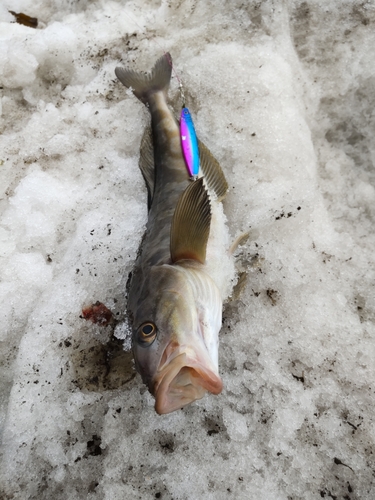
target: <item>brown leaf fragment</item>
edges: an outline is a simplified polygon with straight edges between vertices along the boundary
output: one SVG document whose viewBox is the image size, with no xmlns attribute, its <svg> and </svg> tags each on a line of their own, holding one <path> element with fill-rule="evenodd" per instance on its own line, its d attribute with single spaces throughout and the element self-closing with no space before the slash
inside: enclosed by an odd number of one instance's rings
<svg viewBox="0 0 375 500">
<path fill-rule="evenodd" d="M 31 17 L 23 13 L 17 13 L 13 11 L 9 11 L 15 18 L 16 19 L 16 23 L 32 28 L 37 28 L 38 24 L 38 19 L 33 17 Z"/>
</svg>

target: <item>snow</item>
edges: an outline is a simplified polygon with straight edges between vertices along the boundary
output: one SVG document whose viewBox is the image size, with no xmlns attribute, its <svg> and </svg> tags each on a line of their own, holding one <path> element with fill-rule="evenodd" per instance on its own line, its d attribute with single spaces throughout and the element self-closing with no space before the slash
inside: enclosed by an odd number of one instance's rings
<svg viewBox="0 0 375 500">
<path fill-rule="evenodd" d="M 0 260 L 2 319 L 0 330 L 0 412 L 1 440 L 0 497 L 16 499 L 154 499 L 313 499 L 320 498 L 371 499 L 375 497 L 374 471 L 375 311 L 374 220 L 375 214 L 374 131 L 375 69 L 373 60 L 375 9 L 373 2 L 308 0 L 231 2 L 103 1 L 4 0 L 0 8 L 0 133 Z M 147 110 L 115 79 L 114 68 L 120 64 L 147 71 L 166 49 L 171 52 L 198 134 L 221 163 L 231 188 L 223 205 L 232 239 L 249 230 L 249 237 L 236 253 L 236 267 L 247 276 L 243 289 L 225 304 L 219 358 L 224 390 L 171 415 L 157 416 L 151 397 L 132 368 L 125 311 L 125 288 L 147 220 L 146 190 L 137 165 L 140 140 L 148 118 Z M 97 301 L 104 303 L 119 321 L 113 337 L 113 326 L 99 327 L 80 318 L 82 308 Z M 14 23 L 7 9 L 39 18 L 37 30 Z M 180 107 L 177 76 L 173 78 L 170 92 L 171 102 Z"/>
</svg>

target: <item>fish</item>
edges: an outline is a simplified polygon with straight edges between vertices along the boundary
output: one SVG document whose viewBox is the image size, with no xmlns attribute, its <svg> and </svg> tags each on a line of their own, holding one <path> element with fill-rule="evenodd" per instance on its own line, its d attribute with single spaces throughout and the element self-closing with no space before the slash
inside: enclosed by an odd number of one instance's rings
<svg viewBox="0 0 375 500">
<path fill-rule="evenodd" d="M 146 74 L 119 67 L 115 69 L 116 76 L 149 110 L 151 117 L 151 127 L 147 127 L 141 140 L 139 164 L 148 191 L 148 221 L 135 264 L 127 285 L 127 313 L 132 325 L 132 348 L 136 369 L 155 400 L 155 409 L 158 414 L 168 414 L 202 398 L 208 392 L 218 396 L 224 387 L 218 368 L 218 337 L 222 324 L 222 309 L 226 286 L 217 270 L 232 265 L 220 234 L 228 234 L 221 203 L 229 187 L 218 162 L 203 143 L 199 140 L 200 173 L 197 179 L 191 179 L 187 170 L 182 149 L 179 123 L 166 101 L 172 70 L 172 58 L 168 52 L 158 59 L 150 72 Z"/>
</svg>

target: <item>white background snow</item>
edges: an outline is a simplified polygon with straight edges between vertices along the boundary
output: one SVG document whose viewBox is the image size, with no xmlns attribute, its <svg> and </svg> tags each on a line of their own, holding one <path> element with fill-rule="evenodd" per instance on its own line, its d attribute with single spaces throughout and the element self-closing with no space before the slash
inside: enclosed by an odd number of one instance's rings
<svg viewBox="0 0 375 500">
<path fill-rule="evenodd" d="M 175 1 L 1 0 L 0 9 L 1 152 L 0 291 L 2 309 L 0 329 L 0 404 L 1 446 L 0 495 L 2 499 L 271 499 L 375 499 L 374 423 L 375 371 L 374 219 L 375 215 L 374 129 L 375 79 L 375 5 L 373 1 L 247 1 L 227 0 Z M 117 64 L 147 71 L 166 49 L 171 52 L 177 74 L 181 77 L 198 134 L 222 164 L 230 186 L 225 208 L 232 237 L 249 230 L 251 236 L 237 254 L 237 269 L 248 274 L 243 292 L 225 305 L 220 350 L 220 370 L 225 386 L 221 396 L 210 395 L 183 410 L 161 417 L 154 412 L 153 400 L 132 370 L 130 353 L 123 352 L 110 327 L 100 328 L 80 318 L 82 308 L 98 300 L 106 304 L 120 321 L 125 321 L 125 284 L 134 262 L 147 217 L 145 186 L 137 165 L 140 140 L 148 118 L 147 110 L 114 77 Z M 8 9 L 39 18 L 37 30 L 16 24 Z M 176 77 L 169 93 L 176 106 L 180 105 Z M 120 337 L 127 330 L 120 322 Z"/>
</svg>

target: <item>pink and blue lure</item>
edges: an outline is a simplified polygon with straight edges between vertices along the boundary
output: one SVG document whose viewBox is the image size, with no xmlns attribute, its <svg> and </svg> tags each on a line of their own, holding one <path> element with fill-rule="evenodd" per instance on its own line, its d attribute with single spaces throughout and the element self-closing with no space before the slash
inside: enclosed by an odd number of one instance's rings
<svg viewBox="0 0 375 500">
<path fill-rule="evenodd" d="M 184 107 L 181 112 L 180 121 L 180 133 L 182 150 L 186 165 L 190 176 L 195 177 L 199 174 L 199 155 L 198 142 L 192 118 L 188 109 L 189 108 Z"/>
</svg>

